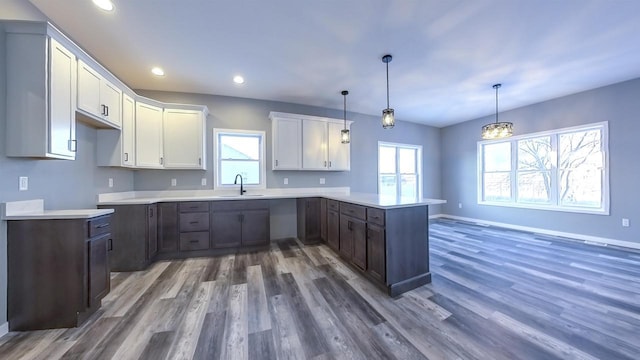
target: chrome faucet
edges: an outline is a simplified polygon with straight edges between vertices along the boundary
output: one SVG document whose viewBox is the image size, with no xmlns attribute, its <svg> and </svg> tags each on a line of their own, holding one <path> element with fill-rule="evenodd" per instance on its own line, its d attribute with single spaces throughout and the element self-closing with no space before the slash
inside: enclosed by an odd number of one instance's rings
<svg viewBox="0 0 640 360">
<path fill-rule="evenodd" d="M 237 174 L 233 183 L 237 185 L 238 181 L 238 176 L 240 179 L 240 195 L 243 195 L 246 191 L 243 187 L 243 178 L 241 174 Z"/>
</svg>

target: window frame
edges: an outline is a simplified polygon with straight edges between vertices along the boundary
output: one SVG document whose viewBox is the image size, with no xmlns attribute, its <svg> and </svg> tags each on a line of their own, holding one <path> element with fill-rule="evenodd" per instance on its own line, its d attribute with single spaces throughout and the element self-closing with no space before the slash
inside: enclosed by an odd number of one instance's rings
<svg viewBox="0 0 640 360">
<path fill-rule="evenodd" d="M 399 153 L 398 149 L 402 148 L 407 149 L 411 149 L 416 151 L 416 172 L 417 198 L 421 199 L 423 195 L 422 170 L 422 145 L 407 144 L 382 141 L 378 141 L 378 155 L 376 160 L 377 172 L 377 193 L 380 194 L 380 183 L 381 179 L 380 164 L 380 150 L 381 146 L 392 147 L 396 148 L 396 170 L 395 174 L 397 178 L 396 187 L 396 197 L 399 197 L 400 193 L 400 177 L 402 174 L 399 169 Z"/>
<path fill-rule="evenodd" d="M 482 140 L 477 142 L 477 204 L 484 205 L 567 212 L 606 215 L 610 215 L 610 197 L 609 178 L 610 174 L 609 163 L 609 140 L 608 121 L 600 122 L 521 135 L 499 140 Z M 563 205 L 559 197 L 560 185 L 560 172 L 558 161 L 560 156 L 559 149 L 559 140 L 561 135 L 579 132 L 599 129 L 601 137 L 601 148 L 603 165 L 601 169 L 602 174 L 601 185 L 601 203 L 599 208 Z M 518 202 L 518 141 L 537 138 L 549 136 L 551 140 L 551 151 L 553 155 L 551 159 L 551 173 L 550 204 L 539 204 L 532 202 Z M 511 148 L 511 198 L 507 201 L 484 200 L 484 145 L 496 143 L 511 142 Z"/>
<path fill-rule="evenodd" d="M 244 189 L 266 189 L 266 132 L 257 130 L 223 129 L 225 128 L 213 128 L 213 148 L 214 170 L 214 189 L 231 189 L 237 187 L 238 185 L 221 183 L 221 161 L 224 160 L 220 158 L 219 149 L 220 142 L 218 137 L 222 135 L 241 136 L 254 136 L 259 138 L 260 145 L 259 162 L 259 184 L 244 184 Z"/>
</svg>

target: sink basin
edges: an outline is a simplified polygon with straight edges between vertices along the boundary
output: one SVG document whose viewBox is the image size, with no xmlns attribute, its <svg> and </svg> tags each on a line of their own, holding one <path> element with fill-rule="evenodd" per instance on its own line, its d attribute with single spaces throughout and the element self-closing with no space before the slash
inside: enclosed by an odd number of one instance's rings
<svg viewBox="0 0 640 360">
<path fill-rule="evenodd" d="M 241 195 L 235 194 L 233 195 L 218 195 L 218 197 L 229 198 L 234 198 L 251 197 L 257 197 L 264 196 L 264 194 L 247 194 Z"/>
</svg>

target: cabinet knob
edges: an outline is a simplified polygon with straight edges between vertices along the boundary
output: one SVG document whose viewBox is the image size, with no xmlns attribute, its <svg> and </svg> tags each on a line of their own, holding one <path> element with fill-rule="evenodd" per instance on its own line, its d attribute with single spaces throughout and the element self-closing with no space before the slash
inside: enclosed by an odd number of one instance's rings
<svg viewBox="0 0 640 360">
<path fill-rule="evenodd" d="M 160 165 L 163 165 L 163 157 L 160 157 Z"/>
<path fill-rule="evenodd" d="M 278 161 L 277 158 L 275 161 L 275 165 L 278 166 Z"/>
<path fill-rule="evenodd" d="M 126 151 L 124 154 L 124 161 L 128 161 L 129 159 L 128 158 L 128 154 Z"/>
</svg>

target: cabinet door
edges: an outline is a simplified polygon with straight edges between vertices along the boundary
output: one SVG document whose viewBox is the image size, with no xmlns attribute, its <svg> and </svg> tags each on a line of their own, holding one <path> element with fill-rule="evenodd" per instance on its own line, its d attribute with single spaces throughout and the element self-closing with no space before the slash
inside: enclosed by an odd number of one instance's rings
<svg viewBox="0 0 640 360">
<path fill-rule="evenodd" d="M 302 164 L 303 169 L 308 170 L 326 170 L 328 166 L 327 153 L 327 123 L 323 121 L 309 120 L 303 120 L 302 133 L 303 133 L 302 140 L 303 157 Z"/>
<path fill-rule="evenodd" d="M 123 95 L 122 110 L 122 125 L 121 130 L 122 152 L 122 164 L 126 166 L 135 166 L 135 100 L 127 95 Z"/>
<path fill-rule="evenodd" d="M 50 58 L 49 67 L 50 82 L 49 101 L 49 148 L 48 150 L 50 154 L 68 159 L 75 159 L 76 145 L 75 115 L 76 107 L 76 79 L 77 73 L 76 66 L 76 59 L 74 55 L 55 40 L 50 39 Z M 42 141 L 43 139 L 33 140 L 36 141 Z"/>
<path fill-rule="evenodd" d="M 136 163 L 137 167 L 146 168 L 163 168 L 162 141 L 162 121 L 163 111 L 161 108 L 140 102 L 136 102 L 136 128 L 135 132 L 136 142 Z"/>
<path fill-rule="evenodd" d="M 158 237 L 159 251 L 165 253 L 178 252 L 178 237 L 179 239 L 178 230 L 178 203 L 158 203 Z"/>
<path fill-rule="evenodd" d="M 147 241 L 147 260 L 153 259 L 156 255 L 158 251 L 158 223 L 157 204 L 153 204 L 148 206 Z"/>
<path fill-rule="evenodd" d="M 340 246 L 340 222 L 339 213 L 336 211 L 327 211 L 327 240 L 328 244 L 333 250 L 338 251 Z"/>
<path fill-rule="evenodd" d="M 301 120 L 297 119 L 281 119 L 272 119 L 273 142 L 272 147 L 272 170 L 299 170 L 302 166 L 302 153 L 301 130 Z"/>
<path fill-rule="evenodd" d="M 213 211 L 211 215 L 211 243 L 214 248 L 236 247 L 241 245 L 242 223 L 242 211 Z"/>
<path fill-rule="evenodd" d="M 88 306 L 91 307 L 100 303 L 100 301 L 110 290 L 110 271 L 108 263 L 108 242 L 111 237 L 111 233 L 108 233 L 88 241 L 88 268 L 89 272 L 88 277 L 88 286 L 89 292 Z"/>
<path fill-rule="evenodd" d="M 366 227 L 366 223 L 362 221 L 353 219 L 351 225 L 351 231 L 353 243 L 353 253 L 352 262 L 357 266 L 363 270 L 366 270 L 367 266 L 367 248 Z"/>
<path fill-rule="evenodd" d="M 121 122 L 122 113 L 121 109 L 122 99 L 122 91 L 113 84 L 104 79 L 102 79 L 100 87 L 100 110 L 103 118 L 116 127 L 121 127 L 122 120 Z"/>
<path fill-rule="evenodd" d="M 269 211 L 266 209 L 259 209 L 257 210 L 246 210 L 242 212 L 242 245 L 246 246 L 265 245 L 269 244 L 270 238 L 269 229 Z"/>
<path fill-rule="evenodd" d="M 205 132 L 205 124 L 202 112 L 176 109 L 164 109 L 163 124 L 164 168 L 191 169 L 205 169 L 205 150 L 204 146 Z"/>
<path fill-rule="evenodd" d="M 367 227 L 367 264 L 368 266 L 367 271 L 372 277 L 385 284 L 386 277 L 385 252 L 385 229 L 379 226 L 368 224 Z"/>
<path fill-rule="evenodd" d="M 341 141 L 341 131 L 344 127 L 344 125 L 339 123 L 328 123 L 328 169 L 330 170 L 341 171 L 350 170 L 350 143 L 344 144 Z"/>
<path fill-rule="evenodd" d="M 82 110 L 97 117 L 102 117 L 100 97 L 101 80 L 101 76 L 87 64 L 80 60 L 78 63 L 78 73 L 77 84 L 78 82 L 77 103 L 78 109 Z"/>
<path fill-rule="evenodd" d="M 323 198 L 321 199 L 320 200 L 320 235 L 321 239 L 323 242 L 327 242 L 327 200 Z"/>
<path fill-rule="evenodd" d="M 349 260 L 351 260 L 353 255 L 353 241 L 352 228 L 353 220 L 351 217 L 340 215 L 339 247 L 339 251 L 340 255 Z"/>
</svg>

